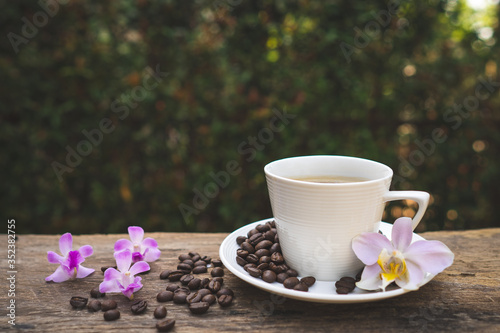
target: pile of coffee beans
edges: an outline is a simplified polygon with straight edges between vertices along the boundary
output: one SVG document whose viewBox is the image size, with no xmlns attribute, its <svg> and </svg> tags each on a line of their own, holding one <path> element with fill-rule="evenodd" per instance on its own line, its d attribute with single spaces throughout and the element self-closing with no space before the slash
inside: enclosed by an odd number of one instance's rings
<svg viewBox="0 0 500 333">
<path fill-rule="evenodd" d="M 287 265 L 281 251 L 275 223 L 275 221 L 270 221 L 266 223 L 258 225 L 247 233 L 247 236 L 241 236 L 237 237 L 236 242 L 240 247 L 237 249 L 236 258 L 237 263 L 244 268 L 247 273 L 254 277 L 259 278 L 266 282 L 270 283 L 277 282 L 282 283 L 285 288 L 294 290 L 307 292 L 311 286 L 315 283 L 316 279 L 311 276 L 305 277 L 299 280 L 298 277 L 298 272 Z"/>
</svg>

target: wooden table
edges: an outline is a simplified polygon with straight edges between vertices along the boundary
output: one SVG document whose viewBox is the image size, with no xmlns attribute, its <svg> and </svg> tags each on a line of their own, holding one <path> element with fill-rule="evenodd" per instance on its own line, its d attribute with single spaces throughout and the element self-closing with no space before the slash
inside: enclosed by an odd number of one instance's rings
<svg viewBox="0 0 500 333">
<path fill-rule="evenodd" d="M 225 269 L 224 285 L 234 290 L 236 296 L 233 305 L 225 309 L 214 303 L 205 315 L 192 315 L 185 305 L 167 303 L 168 317 L 177 320 L 173 332 L 246 331 L 285 332 L 322 331 L 327 332 L 380 331 L 387 332 L 462 331 L 487 332 L 500 332 L 500 229 L 484 229 L 480 230 L 445 232 L 431 232 L 420 234 L 427 239 L 435 239 L 444 242 L 455 254 L 455 263 L 419 290 L 380 302 L 353 304 L 325 304 L 304 302 L 276 296 L 256 288 L 240 280 Z M 149 299 L 149 308 L 144 315 L 132 315 L 129 307 L 130 301 L 120 294 L 105 296 L 117 300 L 122 318 L 113 322 L 104 322 L 102 312 L 91 313 L 86 310 L 73 310 L 69 303 L 71 297 L 77 295 L 89 296 L 89 291 L 103 280 L 100 266 L 114 265 L 113 246 L 115 241 L 129 235 L 90 235 L 74 236 L 74 248 L 91 243 L 95 253 L 85 261 L 84 266 L 93 268 L 97 271 L 85 279 L 60 283 L 47 283 L 43 279 L 52 273 L 58 265 L 47 263 L 46 252 L 50 250 L 59 252 L 58 243 L 59 235 L 18 235 L 16 246 L 15 296 L 9 295 L 7 278 L 13 274 L 8 274 L 7 259 L 2 259 L 0 268 L 2 273 L 3 286 L 0 296 L 0 331 L 41 332 L 130 332 L 156 332 L 153 311 L 158 304 L 156 294 L 165 288 L 167 282 L 158 278 L 162 270 L 176 267 L 178 255 L 192 251 L 218 259 L 219 244 L 228 234 L 174 233 L 146 233 L 158 241 L 163 256 L 151 265 L 151 272 L 143 276 L 144 288 L 135 295 L 137 299 Z M 15 299 L 15 327 L 9 324 L 6 308 Z M 3 249 L 7 249 L 7 237 L 3 235 L 0 244 Z"/>
</svg>

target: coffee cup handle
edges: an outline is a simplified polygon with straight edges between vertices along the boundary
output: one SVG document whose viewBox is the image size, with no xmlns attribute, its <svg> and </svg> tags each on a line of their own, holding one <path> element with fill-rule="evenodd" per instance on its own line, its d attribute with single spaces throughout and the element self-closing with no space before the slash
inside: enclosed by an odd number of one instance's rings
<svg viewBox="0 0 500 333">
<path fill-rule="evenodd" d="M 430 196 L 429 193 L 421 191 L 388 191 L 383 197 L 384 202 L 392 201 L 397 200 L 404 200 L 408 199 L 413 200 L 418 203 L 418 208 L 417 212 L 413 218 L 412 225 L 412 231 L 416 228 L 423 216 L 427 208 L 429 201 Z"/>
</svg>

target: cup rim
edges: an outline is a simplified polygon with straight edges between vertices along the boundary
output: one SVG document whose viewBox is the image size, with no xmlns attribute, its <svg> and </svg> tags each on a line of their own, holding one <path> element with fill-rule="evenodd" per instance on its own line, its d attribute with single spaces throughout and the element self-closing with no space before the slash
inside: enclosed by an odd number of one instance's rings
<svg viewBox="0 0 500 333">
<path fill-rule="evenodd" d="M 293 184 L 297 184 L 313 186 L 326 187 L 341 187 L 362 186 L 378 182 L 392 179 L 394 171 L 388 166 L 382 163 L 368 159 L 359 157 L 339 155 L 302 155 L 300 156 L 293 156 L 275 160 L 265 165 L 264 169 L 265 175 L 271 177 Z M 369 162 L 378 165 L 386 170 L 388 173 L 386 176 L 374 179 L 359 182 L 341 183 L 321 183 L 298 180 L 277 175 L 269 170 L 273 164 L 286 160 L 312 158 L 331 158 L 348 159 Z"/>
</svg>

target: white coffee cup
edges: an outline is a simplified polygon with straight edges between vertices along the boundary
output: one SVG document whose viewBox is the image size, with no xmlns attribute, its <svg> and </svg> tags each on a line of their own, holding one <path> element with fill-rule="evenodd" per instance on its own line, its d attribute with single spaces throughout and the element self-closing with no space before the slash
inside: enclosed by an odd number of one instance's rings
<svg viewBox="0 0 500 333">
<path fill-rule="evenodd" d="M 283 255 L 288 266 L 298 271 L 300 276 L 313 276 L 318 280 L 335 281 L 344 276 L 354 276 L 363 266 L 352 251 L 351 239 L 362 232 L 378 232 L 386 201 L 410 199 L 418 202 L 418 210 L 413 219 L 413 229 L 417 226 L 425 212 L 429 199 L 429 193 L 418 191 L 388 191 L 393 174 L 392 169 L 385 165 L 374 161 L 355 157 L 318 155 L 286 158 L 269 163 L 264 168 L 274 217 Z M 318 178 L 353 177 L 365 179 L 361 181 L 339 183 L 321 183 L 307 180 Z"/>
</svg>

